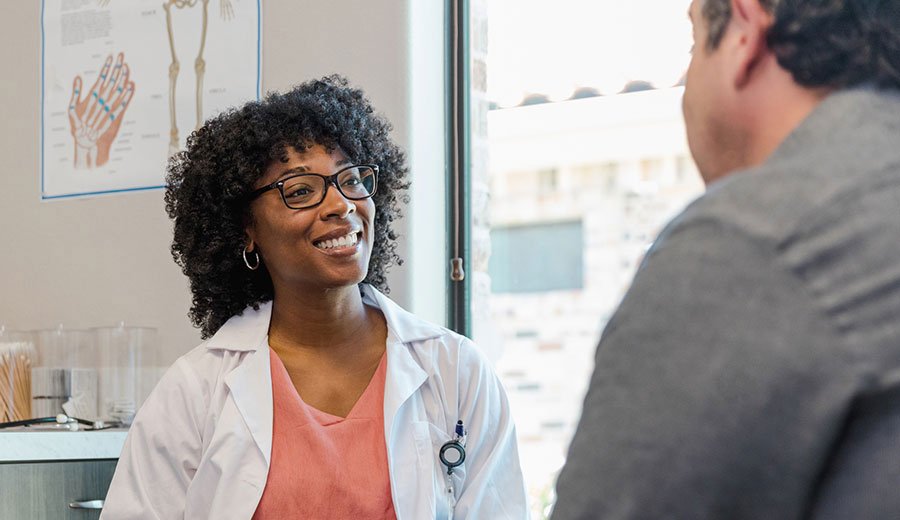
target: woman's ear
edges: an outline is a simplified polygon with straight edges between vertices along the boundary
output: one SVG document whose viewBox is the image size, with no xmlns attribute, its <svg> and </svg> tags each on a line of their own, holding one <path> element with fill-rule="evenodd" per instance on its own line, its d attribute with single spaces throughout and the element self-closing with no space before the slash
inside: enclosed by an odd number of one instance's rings
<svg viewBox="0 0 900 520">
<path fill-rule="evenodd" d="M 256 245 L 256 241 L 254 237 L 255 234 L 249 229 L 245 231 L 245 245 L 244 249 L 248 252 L 252 252 L 257 249 Z"/>
<path fill-rule="evenodd" d="M 254 250 L 256 246 L 256 232 L 253 217 L 250 215 L 248 211 L 244 218 L 245 247 L 248 252 Z"/>
<path fill-rule="evenodd" d="M 258 269 L 261 262 L 261 258 L 259 252 L 253 239 L 248 237 L 247 242 L 242 252 L 242 259 L 249 270 L 254 271 Z M 255 258 L 255 262 L 251 258 Z"/>
</svg>

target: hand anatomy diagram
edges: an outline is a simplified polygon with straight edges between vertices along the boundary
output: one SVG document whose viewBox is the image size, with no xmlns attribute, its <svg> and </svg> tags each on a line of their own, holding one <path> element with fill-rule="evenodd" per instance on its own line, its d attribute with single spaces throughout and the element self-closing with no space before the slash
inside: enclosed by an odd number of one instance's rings
<svg viewBox="0 0 900 520">
<path fill-rule="evenodd" d="M 172 60 L 169 70 L 169 101 L 171 126 L 170 131 L 169 155 L 176 153 L 179 148 L 179 134 L 176 122 L 175 88 L 180 66 L 176 52 L 172 23 L 172 8 L 181 9 L 194 7 L 198 5 L 202 7 L 202 28 L 199 51 L 194 63 L 194 68 L 196 76 L 196 108 L 197 120 L 195 128 L 199 128 L 203 121 L 202 100 L 203 102 L 202 88 L 206 62 L 203 57 L 205 47 L 208 21 L 208 8 L 209 0 L 166 0 L 163 6 L 165 10 L 169 42 Z M 220 15 L 225 20 L 229 20 L 235 15 L 230 0 L 220 0 Z"/>
<path fill-rule="evenodd" d="M 124 113 L 127 109 L 134 93 L 134 83 L 129 80 L 129 67 L 124 61 L 123 53 L 119 53 L 113 66 L 113 55 L 108 56 L 94 84 L 86 96 L 82 97 L 82 79 L 80 75 L 75 77 L 68 109 L 68 115 L 75 144 L 74 164 L 76 168 L 93 168 L 104 165 L 109 160 L 109 151 L 120 127 Z"/>
</svg>

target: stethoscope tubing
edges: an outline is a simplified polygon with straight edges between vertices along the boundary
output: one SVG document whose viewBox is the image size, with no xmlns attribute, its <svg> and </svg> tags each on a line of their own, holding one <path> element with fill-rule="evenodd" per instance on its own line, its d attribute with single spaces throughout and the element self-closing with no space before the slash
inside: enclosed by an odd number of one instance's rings
<svg viewBox="0 0 900 520">
<path fill-rule="evenodd" d="M 62 414 L 54 417 L 48 417 L 36 418 L 0 423 L 0 429 L 49 423 L 58 424 L 66 424 L 74 422 L 89 426 L 94 426 L 94 422 L 70 416 L 63 416 Z"/>
</svg>

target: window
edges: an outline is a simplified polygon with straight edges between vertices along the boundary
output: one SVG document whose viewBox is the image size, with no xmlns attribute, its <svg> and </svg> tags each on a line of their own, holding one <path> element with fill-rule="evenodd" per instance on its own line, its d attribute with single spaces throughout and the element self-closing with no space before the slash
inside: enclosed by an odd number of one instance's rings
<svg viewBox="0 0 900 520">
<path fill-rule="evenodd" d="M 558 170 L 554 168 L 541 169 L 537 174 L 538 182 L 537 190 L 539 194 L 547 194 L 556 191 L 558 180 Z"/>
<path fill-rule="evenodd" d="M 633 0 L 629 2 L 562 0 L 550 4 L 536 0 L 467 0 L 470 39 L 465 50 L 472 73 L 468 94 L 470 167 L 466 171 L 471 217 L 465 229 L 471 248 L 467 274 L 472 337 L 493 362 L 510 398 L 533 518 L 546 518 L 554 501 L 554 485 L 579 418 L 599 335 L 627 288 L 642 257 L 662 227 L 704 189 L 688 150 L 681 111 L 682 86 L 691 44 L 691 27 L 686 15 L 690 0 Z"/>
<path fill-rule="evenodd" d="M 540 292 L 581 289 L 583 285 L 583 227 L 581 221 L 566 223 L 543 223 L 536 225 L 497 227 L 490 230 L 491 253 L 489 267 L 491 290 L 493 294 Z"/>
</svg>

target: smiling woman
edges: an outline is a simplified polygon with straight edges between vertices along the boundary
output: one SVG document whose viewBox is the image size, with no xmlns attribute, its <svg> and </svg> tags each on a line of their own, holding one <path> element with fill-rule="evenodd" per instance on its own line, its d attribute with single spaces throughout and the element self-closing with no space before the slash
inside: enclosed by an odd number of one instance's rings
<svg viewBox="0 0 900 520">
<path fill-rule="evenodd" d="M 228 111 L 208 121 L 192 135 L 189 149 L 174 156 L 170 165 L 166 197 L 167 211 L 176 224 L 172 250 L 174 257 L 190 280 L 194 299 L 190 317 L 205 337 L 209 337 L 226 321 L 249 305 L 257 306 L 275 296 L 266 261 L 258 271 L 248 271 L 241 255 L 247 244 L 246 226 L 255 217 L 247 201 L 254 189 L 270 183 L 290 168 L 289 161 L 315 144 L 319 150 L 338 153 L 352 163 L 369 162 L 379 165 L 378 189 L 372 200 L 378 209 L 374 220 L 370 254 L 371 258 L 365 282 L 388 293 L 386 271 L 394 263 L 400 263 L 391 222 L 401 216 L 398 205 L 407 187 L 404 153 L 389 139 L 390 123 L 377 115 L 360 90 L 349 88 L 345 79 L 334 77 L 307 83 L 286 93 L 270 93 L 265 100 Z M 267 195 L 260 199 L 268 203 L 275 196 Z M 285 217 L 292 212 L 282 207 Z M 317 170 L 321 174 L 332 172 Z"/>
<path fill-rule="evenodd" d="M 513 423 L 504 391 L 486 360 L 470 340 L 407 313 L 378 290 L 387 290 L 385 270 L 398 259 L 391 222 L 399 217 L 398 203 L 407 187 L 404 155 L 389 138 L 390 124 L 375 112 L 361 91 L 336 76 L 305 83 L 286 93 L 273 95 L 210 119 L 188 139 L 187 149 L 170 162 L 166 196 L 167 210 L 174 223 L 173 256 L 190 280 L 194 299 L 190 317 L 208 340 L 178 360 L 136 416 L 108 494 L 104 515 L 110 518 L 436 518 L 527 518 L 525 494 Z M 462 466 L 444 467 L 440 455 L 447 444 L 464 451 Z"/>
</svg>

